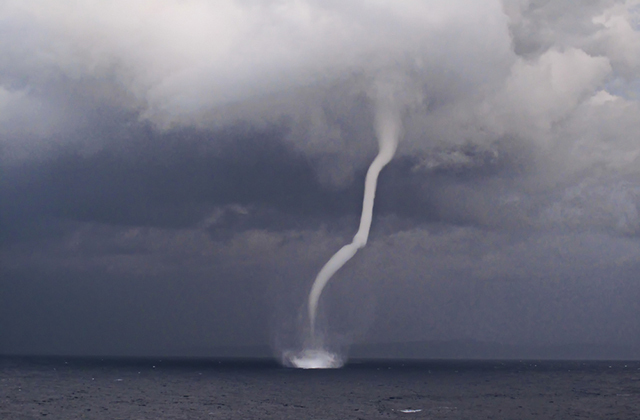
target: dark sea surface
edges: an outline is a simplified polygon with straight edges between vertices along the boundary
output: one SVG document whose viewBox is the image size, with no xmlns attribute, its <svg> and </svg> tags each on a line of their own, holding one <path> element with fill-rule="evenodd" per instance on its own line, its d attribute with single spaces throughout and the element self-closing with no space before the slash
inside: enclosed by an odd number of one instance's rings
<svg viewBox="0 0 640 420">
<path fill-rule="evenodd" d="M 58 419 L 390 419 L 640 419 L 640 362 L 605 361 L 352 361 L 345 368 L 333 370 L 301 370 L 285 368 L 270 360 L 189 360 L 3 357 L 0 361 L 0 420 Z"/>
</svg>

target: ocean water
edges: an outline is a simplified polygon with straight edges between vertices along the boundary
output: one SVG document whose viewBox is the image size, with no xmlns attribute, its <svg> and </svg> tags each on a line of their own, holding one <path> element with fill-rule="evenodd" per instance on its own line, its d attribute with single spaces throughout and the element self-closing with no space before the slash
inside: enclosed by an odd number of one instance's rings
<svg viewBox="0 0 640 420">
<path fill-rule="evenodd" d="M 0 359 L 0 420 L 50 419 L 309 419 L 610 419 L 640 419 L 640 362 L 574 361 L 352 361 L 342 369 L 308 370 L 285 368 L 270 360 L 187 360 L 6 357 Z"/>
</svg>

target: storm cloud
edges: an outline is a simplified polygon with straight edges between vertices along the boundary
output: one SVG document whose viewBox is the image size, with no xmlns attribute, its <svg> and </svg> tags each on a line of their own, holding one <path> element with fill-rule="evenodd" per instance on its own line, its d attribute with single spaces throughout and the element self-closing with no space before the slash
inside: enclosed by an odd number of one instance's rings
<svg viewBox="0 0 640 420">
<path fill-rule="evenodd" d="M 530 346 L 584 343 L 640 347 L 640 125 L 640 2 L 592 0 L 586 2 L 517 0 L 395 1 L 123 1 L 51 2 L 6 0 L 0 7 L 0 236 L 2 353 L 187 354 L 220 346 L 286 345 L 295 333 L 302 306 L 317 270 L 357 230 L 365 171 L 375 155 L 375 85 L 380 80 L 394 80 L 396 98 L 402 105 L 403 135 L 395 158 L 380 176 L 370 244 L 331 281 L 322 302 L 325 325 L 342 342 L 395 342 L 463 339 Z"/>
</svg>

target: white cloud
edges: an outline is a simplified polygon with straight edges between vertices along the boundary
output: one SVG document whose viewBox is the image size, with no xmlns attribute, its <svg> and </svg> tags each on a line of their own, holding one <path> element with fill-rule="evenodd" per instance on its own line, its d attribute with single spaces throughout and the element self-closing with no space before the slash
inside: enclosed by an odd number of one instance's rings
<svg viewBox="0 0 640 420">
<path fill-rule="evenodd" d="M 211 108 L 294 88 L 333 80 L 355 72 L 374 72 L 395 62 L 408 63 L 417 69 L 442 68 L 455 72 L 475 84 L 490 77 L 496 61 L 508 51 L 509 43 L 505 17 L 497 0 L 478 2 L 462 0 L 425 3 L 413 0 L 393 2 L 351 2 L 275 1 L 263 2 L 222 0 L 215 2 L 196 1 L 84 2 L 80 6 L 74 2 L 45 2 L 33 0 L 20 2 L 7 2 L 0 12 L 13 29 L 5 34 L 10 44 L 22 45 L 22 51 L 11 50 L 17 61 L 7 67 L 30 74 L 58 70 L 73 78 L 115 76 L 116 80 L 145 104 L 147 116 L 161 123 L 198 119 Z M 26 41 L 17 35 L 29 34 Z"/>
<path fill-rule="evenodd" d="M 593 36 L 591 40 L 593 50 L 610 58 L 616 70 L 625 77 L 637 78 L 640 70 L 640 29 L 638 22 L 640 15 L 640 3 L 635 0 L 616 4 L 599 15 L 593 18 L 593 22 L 601 28 Z"/>
<path fill-rule="evenodd" d="M 542 141 L 548 136 L 553 125 L 565 118 L 585 99 L 603 83 L 604 79 L 611 69 L 607 59 L 603 57 L 592 57 L 580 50 L 570 49 L 563 51 L 551 49 L 532 61 L 520 58 L 514 65 L 501 91 L 493 98 L 489 98 L 483 106 L 489 126 L 499 135 L 516 134 Z"/>
</svg>

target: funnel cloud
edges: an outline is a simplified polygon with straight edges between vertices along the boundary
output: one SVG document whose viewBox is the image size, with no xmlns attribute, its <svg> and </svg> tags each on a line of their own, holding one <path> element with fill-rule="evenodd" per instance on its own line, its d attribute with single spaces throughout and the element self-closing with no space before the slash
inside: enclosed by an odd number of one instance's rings
<svg viewBox="0 0 640 420">
<path fill-rule="evenodd" d="M 376 120 L 379 149 L 378 154 L 369 167 L 365 179 L 364 196 L 359 228 L 351 243 L 341 248 L 325 265 L 317 275 L 310 292 L 308 306 L 310 325 L 312 338 L 314 334 L 315 322 L 318 302 L 323 289 L 334 274 L 347 262 L 353 257 L 358 250 L 366 245 L 370 231 L 373 215 L 373 210 L 377 180 L 381 171 L 391 160 L 397 148 L 401 128 L 400 113 L 398 109 L 399 105 L 393 97 L 395 88 L 391 86 L 378 87 L 378 93 Z"/>
</svg>

